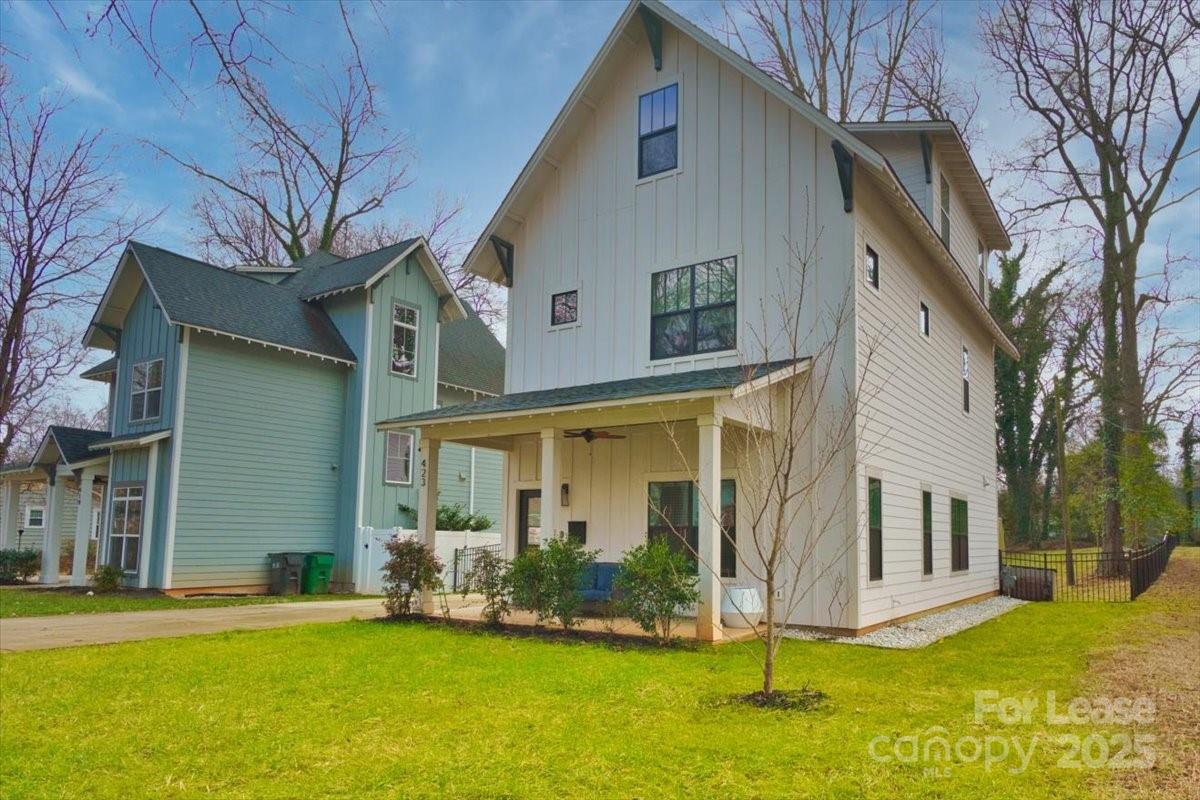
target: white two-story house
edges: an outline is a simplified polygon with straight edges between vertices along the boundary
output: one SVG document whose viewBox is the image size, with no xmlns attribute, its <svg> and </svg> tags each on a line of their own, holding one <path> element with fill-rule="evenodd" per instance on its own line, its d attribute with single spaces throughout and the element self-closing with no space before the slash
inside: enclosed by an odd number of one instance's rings
<svg viewBox="0 0 1200 800">
<path fill-rule="evenodd" d="M 505 451 L 504 541 L 510 556 L 551 536 L 574 536 L 606 562 L 669 527 L 701 561 L 697 635 L 707 640 L 722 637 L 719 605 L 723 586 L 757 583 L 748 506 L 751 450 L 771 421 L 748 411 L 746 401 L 802 380 L 819 389 L 815 402 L 827 428 L 854 402 L 850 431 L 826 469 L 822 531 L 787 623 L 860 632 L 899 618 L 994 593 L 998 589 L 993 379 L 994 349 L 1015 350 L 986 310 L 987 253 L 1009 248 L 1008 237 L 954 125 L 938 121 L 839 126 L 657 0 L 631 2 L 469 254 L 466 268 L 509 289 L 505 395 L 388 420 L 382 429 L 420 429 L 424 508 L 435 503 L 440 443 L 453 442 Z M 813 518 L 795 520 L 796 537 L 811 536 Z M 843 307 L 841 327 L 827 324 L 834 307 Z M 804 336 L 789 335 L 784 321 L 795 318 Z"/>
</svg>

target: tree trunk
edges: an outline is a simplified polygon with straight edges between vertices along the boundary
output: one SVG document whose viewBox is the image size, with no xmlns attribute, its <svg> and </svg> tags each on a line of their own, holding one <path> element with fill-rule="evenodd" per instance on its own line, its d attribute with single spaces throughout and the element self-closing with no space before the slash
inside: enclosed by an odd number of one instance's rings
<svg viewBox="0 0 1200 800">
<path fill-rule="evenodd" d="M 764 697 L 770 697 L 774 691 L 775 629 L 774 621 L 775 611 L 775 594 L 774 590 L 775 582 L 773 571 L 768 571 L 766 578 L 766 594 L 765 611 L 766 623 L 765 648 L 763 674 L 763 686 L 762 690 Z"/>
<path fill-rule="evenodd" d="M 1122 381 L 1118 324 L 1118 274 L 1121 268 L 1109 231 L 1104 246 L 1104 261 L 1100 288 L 1102 335 L 1102 355 L 1100 397 L 1102 457 L 1102 479 L 1104 498 L 1103 529 L 1103 552 L 1109 557 L 1102 560 L 1097 573 L 1103 577 L 1111 577 L 1123 573 L 1121 557 L 1123 543 L 1119 497 L 1119 470 L 1121 450 L 1123 444 L 1122 395 Z"/>
</svg>

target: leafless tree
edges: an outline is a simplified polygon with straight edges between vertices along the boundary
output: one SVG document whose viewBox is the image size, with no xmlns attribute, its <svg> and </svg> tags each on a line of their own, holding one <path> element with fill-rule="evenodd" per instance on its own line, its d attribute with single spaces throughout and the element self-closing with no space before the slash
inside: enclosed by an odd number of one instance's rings
<svg viewBox="0 0 1200 800">
<path fill-rule="evenodd" d="M 33 101 L 17 93 L 6 70 L 0 66 L 0 259 L 5 273 L 0 293 L 0 463 L 6 460 L 12 443 L 38 421 L 62 381 L 78 364 L 83 353 L 78 331 L 71 321 L 72 313 L 93 300 L 97 292 L 96 269 L 109 265 L 126 241 L 155 221 L 158 214 L 139 213 L 118 204 L 119 184 L 101 133 L 83 132 L 62 139 L 57 131 L 63 105 L 61 99 L 42 96 Z"/>
<path fill-rule="evenodd" d="M 1011 83 L 1015 107 L 1032 115 L 1038 127 L 1009 166 L 1044 191 L 1018 211 L 1020 216 L 1059 226 L 1075 223 L 1089 231 L 1102 270 L 1098 282 L 1102 347 L 1099 389 L 1105 484 L 1104 540 L 1106 552 L 1119 553 L 1122 541 L 1119 499 L 1119 461 L 1122 450 L 1141 436 L 1144 427 L 1146 391 L 1138 353 L 1138 319 L 1144 307 L 1139 280 L 1140 255 L 1151 224 L 1162 212 L 1193 197 L 1200 187 L 1174 184 L 1175 167 L 1198 152 L 1188 139 L 1200 107 L 1196 59 L 1200 44 L 1194 1 L 1123 3 L 1100 0 L 1007 0 L 985 20 L 985 41 L 999 73 Z"/>
<path fill-rule="evenodd" d="M 759 307 L 760 320 L 745 327 L 751 340 L 742 352 L 747 376 L 764 363 L 784 361 L 798 365 L 795 375 L 737 399 L 727 408 L 741 423 L 725 426 L 727 448 L 738 471 L 736 538 L 724 537 L 736 554 L 739 579 L 755 581 L 764 589 L 764 623 L 753 629 L 762 645 L 762 697 L 774 697 L 776 660 L 787 625 L 805 604 L 823 609 L 830 627 L 843 627 L 849 585 L 858 579 L 850 570 L 847 554 L 856 544 L 863 519 L 852 509 L 858 460 L 871 449 L 863 435 L 866 407 L 887 381 L 873 366 L 879 336 L 860 332 L 856 346 L 853 333 L 852 288 L 820 305 L 815 286 L 818 261 L 815 236 L 791 246 L 790 263 L 776 275 L 778 289 Z M 688 436 L 677 424 L 663 424 L 678 459 L 694 473 Z M 708 515 L 723 533 L 727 528 L 719 497 L 709 497 L 705 486 L 696 483 L 701 515 Z M 696 554 L 700 570 L 719 577 L 721 565 Z M 845 369 L 856 347 L 856 374 Z"/>
<path fill-rule="evenodd" d="M 968 137 L 979 98 L 973 86 L 948 75 L 941 41 L 930 14 L 934 4 L 920 0 L 878 3 L 865 0 L 725 0 L 717 32 L 749 60 L 819 110 L 840 122 L 916 118 L 952 119 Z"/>
</svg>

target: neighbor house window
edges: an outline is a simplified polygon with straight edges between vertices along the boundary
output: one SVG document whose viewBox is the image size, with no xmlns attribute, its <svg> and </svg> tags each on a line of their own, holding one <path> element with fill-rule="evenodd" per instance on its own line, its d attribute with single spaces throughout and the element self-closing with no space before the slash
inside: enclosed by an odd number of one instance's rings
<svg viewBox="0 0 1200 800">
<path fill-rule="evenodd" d="M 923 575 L 933 575 L 933 533 L 932 510 L 932 493 L 928 491 L 922 491 L 922 542 L 923 564 Z"/>
<path fill-rule="evenodd" d="M 388 484 L 408 485 L 412 484 L 412 474 L 414 437 L 411 433 L 398 431 L 388 431 L 386 435 L 384 470 L 384 482 Z"/>
<path fill-rule="evenodd" d="M 651 359 L 659 359 L 694 354 L 731 350 L 736 346 L 736 256 L 659 272 L 652 275 L 651 342 Z"/>
<path fill-rule="evenodd" d="M 693 481 L 671 481 L 667 482 L 651 482 L 648 487 L 649 509 L 648 536 L 650 540 L 663 538 L 673 550 L 683 553 L 695 567 L 698 545 L 698 526 L 701 513 L 709 513 L 707 509 L 701 512 L 699 494 Z M 734 479 L 721 480 L 721 499 L 720 522 L 722 531 L 720 577 L 736 577 L 736 489 Z"/>
<path fill-rule="evenodd" d="M 923 335 L 928 337 L 930 334 L 930 310 L 926 303 L 920 301 L 919 306 L 919 330 Z"/>
<path fill-rule="evenodd" d="M 878 254 L 868 245 L 865 249 L 865 277 L 869 285 L 875 289 L 879 289 L 880 283 L 879 259 Z"/>
<path fill-rule="evenodd" d="M 109 542 L 108 563 L 126 572 L 137 572 L 138 566 L 141 534 L 144 490 L 142 486 L 118 486 L 113 489 L 111 523 Z"/>
<path fill-rule="evenodd" d="M 963 410 L 966 414 L 970 412 L 970 367 L 969 352 L 965 346 L 962 348 L 962 402 Z"/>
<path fill-rule="evenodd" d="M 564 292 L 553 294 L 551 300 L 551 326 L 570 324 L 578 322 L 578 293 L 576 289 Z"/>
<path fill-rule="evenodd" d="M 26 510 L 25 528 L 40 528 L 44 527 L 44 515 L 45 511 L 44 507 L 29 506 Z"/>
<path fill-rule="evenodd" d="M 882 492 L 880 479 L 874 478 L 868 478 L 869 534 L 869 580 L 882 580 L 883 572 L 882 517 Z"/>
<path fill-rule="evenodd" d="M 989 253 L 984 247 L 982 243 L 978 243 L 978 263 L 977 267 L 978 273 L 978 290 L 981 297 L 986 300 L 987 294 L 987 270 Z"/>
<path fill-rule="evenodd" d="M 163 359 L 157 359 L 132 365 L 131 379 L 130 421 L 135 422 L 157 419 L 161 413 L 163 368 Z"/>
<path fill-rule="evenodd" d="M 969 569 L 968 540 L 968 504 L 966 500 L 952 497 L 950 502 L 951 520 L 951 571 L 962 571 Z"/>
<path fill-rule="evenodd" d="M 950 185 L 943 173 L 940 177 L 940 207 L 941 237 L 944 243 L 949 244 L 950 232 Z"/>
<path fill-rule="evenodd" d="M 639 101 L 639 179 L 674 169 L 678 164 L 677 129 L 678 84 L 673 84 L 640 96 Z"/>
<path fill-rule="evenodd" d="M 416 377 L 416 368 L 418 341 L 419 311 L 415 308 L 397 303 L 393 308 L 391 373 L 412 377 Z"/>
</svg>

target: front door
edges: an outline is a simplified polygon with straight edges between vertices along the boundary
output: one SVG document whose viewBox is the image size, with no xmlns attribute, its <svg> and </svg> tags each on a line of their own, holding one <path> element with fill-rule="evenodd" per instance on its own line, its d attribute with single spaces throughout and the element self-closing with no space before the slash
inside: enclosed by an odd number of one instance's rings
<svg viewBox="0 0 1200 800">
<path fill-rule="evenodd" d="M 540 543 L 541 524 L 540 517 L 540 509 L 541 501 L 540 490 L 518 490 L 518 532 L 517 553 L 523 553 L 529 546 L 538 547 Z"/>
</svg>

